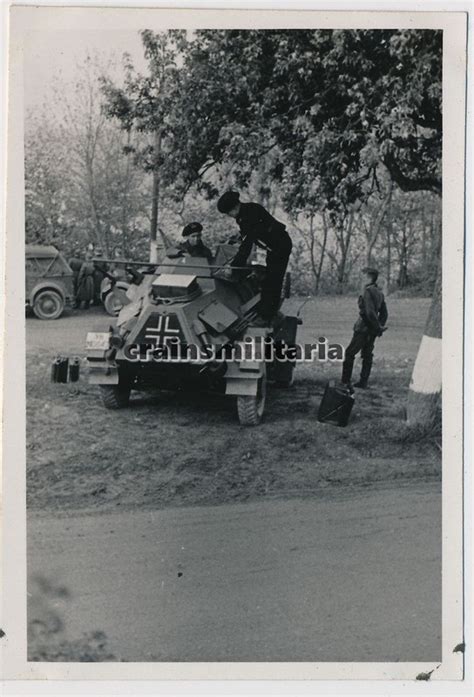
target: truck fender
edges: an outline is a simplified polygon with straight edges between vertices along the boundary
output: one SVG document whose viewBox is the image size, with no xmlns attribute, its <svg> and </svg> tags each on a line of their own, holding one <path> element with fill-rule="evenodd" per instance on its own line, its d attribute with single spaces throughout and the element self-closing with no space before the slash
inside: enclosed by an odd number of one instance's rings
<svg viewBox="0 0 474 697">
<path fill-rule="evenodd" d="M 66 298 L 64 287 L 61 286 L 61 285 L 51 281 L 45 281 L 35 285 L 31 291 L 28 300 L 31 306 L 33 305 L 35 296 L 40 292 L 46 290 L 55 290 L 62 298 L 64 302 Z"/>
</svg>

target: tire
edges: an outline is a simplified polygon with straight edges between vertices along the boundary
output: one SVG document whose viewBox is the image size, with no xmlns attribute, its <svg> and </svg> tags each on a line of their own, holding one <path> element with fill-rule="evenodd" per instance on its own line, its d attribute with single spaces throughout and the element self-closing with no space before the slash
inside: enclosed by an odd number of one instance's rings
<svg viewBox="0 0 474 697">
<path fill-rule="evenodd" d="M 284 388 L 288 388 L 292 386 L 294 382 L 294 370 L 295 366 L 291 364 L 287 363 L 282 364 L 277 366 L 274 370 L 274 379 L 276 387 Z"/>
<path fill-rule="evenodd" d="M 109 291 L 106 296 L 103 302 L 106 312 L 110 315 L 116 317 L 119 313 L 123 306 L 123 304 L 118 297 L 113 291 Z"/>
<path fill-rule="evenodd" d="M 237 408 L 239 421 L 242 426 L 256 426 L 261 422 L 264 413 L 266 394 L 266 377 L 265 373 L 259 381 L 259 383 L 256 396 L 243 395 L 237 397 Z"/>
<path fill-rule="evenodd" d="M 103 403 L 106 409 L 116 410 L 127 407 L 129 403 L 131 388 L 130 384 L 120 385 L 100 385 L 101 394 Z"/>
<path fill-rule="evenodd" d="M 54 320 L 59 318 L 64 311 L 65 303 L 64 298 L 55 290 L 46 289 L 38 292 L 34 299 L 33 306 L 33 312 L 40 320 Z"/>
</svg>

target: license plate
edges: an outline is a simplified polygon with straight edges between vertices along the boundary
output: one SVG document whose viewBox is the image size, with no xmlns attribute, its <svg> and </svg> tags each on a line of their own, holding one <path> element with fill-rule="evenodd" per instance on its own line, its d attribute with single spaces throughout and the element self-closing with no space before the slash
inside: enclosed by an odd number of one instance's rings
<svg viewBox="0 0 474 697">
<path fill-rule="evenodd" d="M 109 333 L 105 332 L 88 332 L 86 340 L 86 349 L 93 350 L 108 350 L 110 343 L 110 337 Z"/>
</svg>

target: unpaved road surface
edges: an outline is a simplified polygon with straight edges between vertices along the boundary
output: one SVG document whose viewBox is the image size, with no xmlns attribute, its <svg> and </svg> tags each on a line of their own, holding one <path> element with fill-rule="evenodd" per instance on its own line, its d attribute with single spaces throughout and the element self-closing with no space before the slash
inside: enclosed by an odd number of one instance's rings
<svg viewBox="0 0 474 697">
<path fill-rule="evenodd" d="M 103 515 L 29 516 L 28 567 L 31 587 L 48 588 L 48 579 L 62 587 L 49 598 L 31 598 L 28 622 L 52 626 L 48 641 L 79 642 L 82 635 L 100 629 L 109 660 L 148 661 L 432 661 L 440 660 L 441 608 L 441 500 L 439 483 L 422 483 L 361 492 L 341 493 L 328 499 L 294 500 L 146 511 L 125 511 Z M 82 660 L 74 655 L 68 660 Z"/>
</svg>

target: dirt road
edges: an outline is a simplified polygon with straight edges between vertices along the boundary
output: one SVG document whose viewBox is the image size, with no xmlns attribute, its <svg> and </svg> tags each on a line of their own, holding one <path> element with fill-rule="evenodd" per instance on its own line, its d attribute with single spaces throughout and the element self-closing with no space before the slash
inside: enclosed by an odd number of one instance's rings
<svg viewBox="0 0 474 697">
<path fill-rule="evenodd" d="M 58 640 L 79 641 L 82 634 L 99 629 L 107 635 L 107 649 L 115 658 L 128 661 L 437 661 L 440 657 L 441 612 L 440 505 L 439 486 L 426 484 L 337 496 L 329 500 L 297 500 L 88 516 L 29 518 L 28 561 L 30 579 L 53 579 L 64 587 L 47 610 L 65 618 L 65 631 L 58 634 Z M 46 607 L 32 602 L 29 621 L 45 617 Z"/>
</svg>

